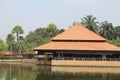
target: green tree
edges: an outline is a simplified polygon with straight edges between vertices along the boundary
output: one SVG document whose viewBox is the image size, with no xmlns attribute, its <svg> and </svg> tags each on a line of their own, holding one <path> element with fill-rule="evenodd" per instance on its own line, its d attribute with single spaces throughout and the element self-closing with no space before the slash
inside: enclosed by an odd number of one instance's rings
<svg viewBox="0 0 120 80">
<path fill-rule="evenodd" d="M 4 44 L 3 40 L 0 39 L 0 52 L 5 52 L 7 48 L 6 47 L 5 42 Z"/>
<path fill-rule="evenodd" d="M 6 43 L 9 45 L 15 42 L 14 40 L 14 36 L 12 34 L 8 34 L 6 39 Z"/>
<path fill-rule="evenodd" d="M 98 33 L 98 24 L 97 26 L 98 22 L 95 21 L 96 19 L 97 18 L 92 16 L 94 15 L 87 15 L 87 16 L 82 18 L 81 23 L 82 24 L 87 28 L 97 33 Z"/>
<path fill-rule="evenodd" d="M 108 42 L 116 46 L 120 47 L 120 38 L 116 40 L 111 40 Z"/>
<path fill-rule="evenodd" d="M 114 39 L 119 39 L 120 37 L 120 26 L 117 26 L 113 28 L 113 35 Z"/>
<path fill-rule="evenodd" d="M 34 31 L 34 32 L 38 35 L 42 36 L 44 38 L 48 38 L 49 36 L 49 32 L 48 34 L 47 28 L 39 28 Z"/>
<path fill-rule="evenodd" d="M 49 24 L 47 28 L 38 28 L 34 31 L 29 33 L 25 38 L 26 48 L 27 48 L 27 52 L 33 53 L 33 49 L 32 51 L 33 48 L 43 44 L 47 43 L 51 41 L 51 39 L 50 41 L 51 37 L 53 37 L 60 33 L 64 31 L 64 29 L 58 29 L 55 24 Z"/>
<path fill-rule="evenodd" d="M 66 30 L 64 29 L 59 29 L 58 34 L 64 32 Z"/>
<path fill-rule="evenodd" d="M 52 23 L 48 25 L 47 30 L 48 33 L 51 38 L 58 34 L 59 30 L 58 30 L 56 25 Z"/>
<path fill-rule="evenodd" d="M 22 35 L 24 32 L 24 31 L 20 25 L 17 25 L 13 28 L 12 33 L 15 34 L 16 34 L 16 40 L 18 41 L 21 33 Z"/>
<path fill-rule="evenodd" d="M 12 54 L 12 52 L 17 52 L 17 53 L 21 51 L 22 52 L 24 52 L 26 50 L 22 48 L 26 46 L 23 46 L 24 42 L 25 44 L 24 39 L 20 34 L 23 34 L 24 32 L 24 31 L 20 25 L 16 25 L 12 30 L 11 32 L 13 33 L 8 34 L 6 40 L 7 45 L 9 52 L 10 50 Z M 15 34 L 15 35 L 14 36 L 14 34 Z"/>
<path fill-rule="evenodd" d="M 23 54 L 21 53 L 25 52 L 25 41 L 23 40 L 18 40 L 16 43 L 16 45 L 18 53 Z"/>
<path fill-rule="evenodd" d="M 35 32 L 31 32 L 26 36 L 25 40 L 27 51 L 28 52 L 32 53 L 34 51 L 32 49 L 37 46 L 43 44 L 44 39 L 40 36 L 42 35 L 39 35 Z"/>
<path fill-rule="evenodd" d="M 109 22 L 105 21 L 101 23 L 100 26 L 100 32 L 99 32 L 101 36 L 102 36 L 107 39 L 111 40 L 113 37 L 113 27 L 112 23 L 107 23 Z"/>
<path fill-rule="evenodd" d="M 74 26 L 77 24 L 81 24 L 79 22 L 75 21 L 71 24 Z"/>
<path fill-rule="evenodd" d="M 10 51 L 11 51 L 12 54 L 13 48 L 13 44 L 15 43 L 14 38 L 15 37 L 11 34 L 8 34 L 6 40 L 7 46 L 7 50 Z"/>
</svg>

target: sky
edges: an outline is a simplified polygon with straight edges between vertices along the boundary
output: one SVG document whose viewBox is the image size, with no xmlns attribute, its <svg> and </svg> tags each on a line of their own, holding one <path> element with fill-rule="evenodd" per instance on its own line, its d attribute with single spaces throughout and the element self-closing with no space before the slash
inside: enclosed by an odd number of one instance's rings
<svg viewBox="0 0 120 80">
<path fill-rule="evenodd" d="M 56 24 L 58 28 L 62 28 L 66 29 L 70 27 L 74 21 L 79 21 L 84 17 L 87 15 L 92 15 L 98 19 L 95 20 L 99 22 L 106 21 L 113 23 L 114 26 L 120 25 L 120 0 L 0 0 L 0 38 L 5 41 L 6 37 L 12 30 L 16 25 L 21 25 L 25 33 L 24 32 L 24 36 L 28 34 L 30 31 L 34 31 L 36 28 L 45 27 L 51 23 L 55 23 Z"/>
</svg>

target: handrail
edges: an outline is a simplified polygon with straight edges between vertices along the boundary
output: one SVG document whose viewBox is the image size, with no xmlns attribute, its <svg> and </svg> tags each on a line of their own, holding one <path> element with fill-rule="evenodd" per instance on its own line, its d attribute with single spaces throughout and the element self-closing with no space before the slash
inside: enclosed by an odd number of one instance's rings
<svg viewBox="0 0 120 80">
<path fill-rule="evenodd" d="M 104 59 L 100 58 L 86 58 L 74 57 L 55 57 L 54 60 L 80 60 L 84 61 L 88 60 L 93 61 L 120 61 L 120 58 L 108 58 Z"/>
</svg>

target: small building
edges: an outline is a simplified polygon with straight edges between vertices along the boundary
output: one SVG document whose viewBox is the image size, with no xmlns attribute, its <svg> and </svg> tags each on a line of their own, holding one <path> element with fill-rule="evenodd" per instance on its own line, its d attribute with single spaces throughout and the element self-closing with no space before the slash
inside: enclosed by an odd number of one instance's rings
<svg viewBox="0 0 120 80">
<path fill-rule="evenodd" d="M 22 58 L 22 55 L 14 52 L 12 53 L 9 51 L 8 51 L 4 54 L 4 58 L 9 59 L 13 59 L 16 58 L 14 59 L 18 58 Z"/>
<path fill-rule="evenodd" d="M 69 29 L 59 34 L 51 39 L 51 42 L 37 47 L 32 50 L 38 51 L 38 55 L 45 55 L 45 53 L 46 53 L 50 53 L 50 56 L 49 55 L 49 54 L 48 54 L 48 58 L 52 58 L 52 60 L 91 60 L 100 61 L 105 60 L 109 61 L 114 60 L 120 61 L 120 48 L 108 43 L 106 39 L 97 34 L 86 28 L 82 25 L 76 25 L 69 28 Z"/>
</svg>

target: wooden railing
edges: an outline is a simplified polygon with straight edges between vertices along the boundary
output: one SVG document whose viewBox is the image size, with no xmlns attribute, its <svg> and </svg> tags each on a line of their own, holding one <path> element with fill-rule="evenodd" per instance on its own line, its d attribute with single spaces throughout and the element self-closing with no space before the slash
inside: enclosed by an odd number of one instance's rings
<svg viewBox="0 0 120 80">
<path fill-rule="evenodd" d="M 104 59 L 100 58 L 86 58 L 74 57 L 55 57 L 54 60 L 78 60 L 87 61 L 85 60 L 94 61 L 120 61 L 120 58 L 108 58 Z"/>
</svg>

